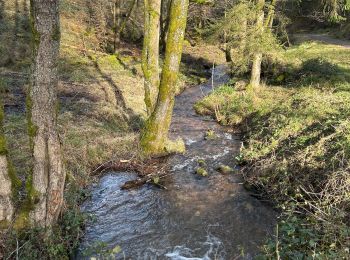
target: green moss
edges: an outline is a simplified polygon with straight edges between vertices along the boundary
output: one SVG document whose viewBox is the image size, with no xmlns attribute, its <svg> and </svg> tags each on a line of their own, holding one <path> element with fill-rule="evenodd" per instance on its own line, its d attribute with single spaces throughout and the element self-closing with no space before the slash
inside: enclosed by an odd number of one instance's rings
<svg viewBox="0 0 350 260">
<path fill-rule="evenodd" d="M 209 129 L 205 134 L 205 140 L 212 140 L 217 138 L 217 136 L 214 130 Z"/>
<path fill-rule="evenodd" d="M 151 7 L 160 7 L 157 2 L 153 3 L 152 1 L 145 2 L 145 6 L 146 4 L 145 13 L 145 29 L 143 46 L 142 55 L 142 68 L 145 80 L 144 86 L 145 90 L 145 98 L 144 100 L 146 105 L 147 113 L 150 116 L 154 109 L 157 98 L 158 91 L 159 85 L 159 45 L 155 45 L 154 43 L 159 41 L 159 10 L 155 10 Z"/>
<path fill-rule="evenodd" d="M 18 178 L 16 174 L 15 169 L 11 161 L 8 157 L 8 151 L 6 141 L 6 139 L 3 127 L 4 117 L 4 112 L 2 103 L 0 100 L 0 156 L 6 156 L 7 158 L 8 166 L 7 164 L 8 169 L 8 173 L 11 183 L 12 195 L 12 199 L 17 202 L 20 186 L 21 188 L 21 182 L 19 178 Z"/>
<path fill-rule="evenodd" d="M 146 122 L 145 126 L 141 133 L 141 137 L 140 144 L 141 142 L 142 151 L 145 156 L 160 155 L 167 155 L 172 149 L 172 145 L 170 141 L 167 145 L 168 140 L 167 136 L 171 121 L 172 111 L 174 101 L 172 98 L 172 104 L 168 105 L 169 106 L 166 111 L 159 112 L 157 109 L 152 113 L 150 117 Z M 161 113 L 158 115 L 156 114 Z"/>
<path fill-rule="evenodd" d="M 222 173 L 224 174 L 228 174 L 233 172 L 233 170 L 230 166 L 224 165 L 220 165 L 217 170 Z"/>
<path fill-rule="evenodd" d="M 32 116 L 32 101 L 30 91 L 30 89 L 29 88 L 26 99 L 26 104 L 27 112 L 26 110 L 27 120 L 27 128 L 29 137 L 30 147 L 32 151 L 34 148 L 34 143 L 33 141 L 36 135 L 37 135 L 38 128 L 34 123 L 33 125 Z"/>
<path fill-rule="evenodd" d="M 27 193 L 27 198 L 23 204 L 22 207 L 23 212 L 28 212 L 34 209 L 34 205 L 37 203 L 39 196 L 39 195 L 38 191 L 36 191 L 33 185 L 33 175 L 34 174 L 30 173 L 27 178 L 26 185 L 25 185 Z"/>
<path fill-rule="evenodd" d="M 38 193 L 33 186 L 33 176 L 32 169 L 31 169 L 27 177 L 27 179 L 25 185 L 26 190 L 27 194 L 27 198 L 26 199 L 21 206 L 21 214 L 19 219 L 18 220 L 19 226 L 20 226 L 27 223 L 28 219 L 29 212 L 34 209 L 34 206 L 36 202 L 38 197 Z M 37 134 L 38 128 L 34 123 L 33 125 L 32 116 L 32 105 L 33 107 L 30 90 L 31 92 L 31 87 L 30 87 L 27 94 L 26 101 L 27 115 L 26 113 L 27 119 L 27 131 L 28 131 L 30 150 L 32 154 L 34 150 L 34 139 Z"/>
<path fill-rule="evenodd" d="M 110 68 L 117 71 L 122 69 L 123 68 L 122 64 L 121 64 L 116 56 L 117 55 L 108 55 L 101 57 L 96 60 L 96 61 L 102 68 L 105 67 Z"/>
<path fill-rule="evenodd" d="M 29 224 L 29 213 L 30 211 L 25 208 L 24 209 L 22 208 L 20 213 L 16 216 L 16 218 L 14 222 L 14 229 L 17 230 L 22 230 L 26 228 L 28 228 Z"/>
<path fill-rule="evenodd" d="M 207 177 L 208 175 L 208 173 L 206 169 L 201 167 L 200 167 L 196 169 L 196 174 L 197 174 L 203 177 Z"/>
<path fill-rule="evenodd" d="M 206 161 L 203 159 L 199 159 L 197 162 L 200 167 L 207 167 Z"/>
<path fill-rule="evenodd" d="M 35 17 L 34 5 L 33 0 L 30 0 L 30 18 L 31 32 L 31 40 L 32 48 L 36 49 L 39 45 L 40 43 L 41 35 L 37 30 L 35 26 Z"/>
<path fill-rule="evenodd" d="M 173 107 L 178 76 L 183 44 L 184 33 L 186 25 L 188 4 L 188 0 L 182 0 L 180 1 L 173 1 L 171 6 L 169 30 L 168 33 L 166 50 L 164 63 L 161 78 L 158 97 L 156 107 L 150 117 L 147 121 L 141 135 L 141 146 L 145 155 L 160 155 L 168 152 L 169 148 L 167 144 L 168 140 L 167 136 L 171 121 Z M 182 151 L 185 145 L 181 145 L 181 149 Z"/>
<path fill-rule="evenodd" d="M 6 140 L 4 135 L 0 135 L 0 156 L 3 155 L 7 155 L 8 153 L 8 151 L 6 145 Z"/>
<path fill-rule="evenodd" d="M 11 182 L 12 198 L 12 199 L 14 202 L 18 202 L 19 192 L 22 186 L 22 182 L 18 177 L 14 166 L 11 160 L 8 159 L 8 174 L 10 178 Z"/>
<path fill-rule="evenodd" d="M 3 230 L 7 229 L 10 225 L 10 222 L 6 220 L 1 220 L 0 223 L 0 231 Z"/>
<path fill-rule="evenodd" d="M 181 153 L 181 154 L 185 153 L 186 150 L 184 141 L 180 138 L 179 138 L 175 141 L 167 140 L 165 145 L 165 149 L 167 153 L 171 154 L 172 153 Z"/>
</svg>

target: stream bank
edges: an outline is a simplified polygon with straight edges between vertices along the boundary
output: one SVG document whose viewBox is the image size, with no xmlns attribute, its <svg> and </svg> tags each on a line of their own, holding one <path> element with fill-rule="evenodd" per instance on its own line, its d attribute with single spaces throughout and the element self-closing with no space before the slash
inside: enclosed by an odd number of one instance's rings
<svg viewBox="0 0 350 260">
<path fill-rule="evenodd" d="M 259 247 L 273 231 L 276 219 L 276 214 L 273 209 L 254 198 L 243 188 L 242 180 L 237 171 L 227 174 L 220 173 L 216 170 L 219 165 L 224 164 L 234 168 L 234 158 L 239 152 L 241 145 L 240 137 L 227 128 L 219 125 L 214 120 L 196 115 L 192 105 L 211 91 L 213 87 L 224 84 L 229 78 L 225 66 L 218 66 L 214 71 L 214 78 L 202 85 L 190 88 L 177 97 L 170 134 L 171 138 L 183 137 L 187 150 L 186 154 L 170 156 L 167 163 L 171 166 L 171 173 L 164 182 L 166 190 L 145 185 L 139 189 L 126 191 L 119 189 L 125 182 L 135 178 L 136 174 L 121 172 L 112 172 L 104 176 L 92 189 L 91 199 L 82 206 L 84 211 L 93 215 L 95 219 L 88 224 L 78 259 L 85 259 L 84 251 L 88 257 L 100 245 L 112 248 L 116 259 L 252 259 L 259 251 Z M 208 177 L 203 177 L 195 174 L 199 161 L 205 161 Z M 204 134 L 211 129 L 216 137 L 205 141 Z"/>
</svg>

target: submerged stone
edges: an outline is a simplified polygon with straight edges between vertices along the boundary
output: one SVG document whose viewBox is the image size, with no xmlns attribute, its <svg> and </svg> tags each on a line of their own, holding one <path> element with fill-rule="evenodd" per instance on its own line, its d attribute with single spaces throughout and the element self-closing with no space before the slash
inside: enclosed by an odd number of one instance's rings
<svg viewBox="0 0 350 260">
<path fill-rule="evenodd" d="M 204 177 L 208 176 L 208 174 L 207 170 L 201 167 L 200 167 L 196 169 L 196 174 L 197 174 Z"/>
<path fill-rule="evenodd" d="M 231 166 L 224 165 L 220 165 L 217 169 L 218 171 L 224 174 L 234 173 L 233 172 L 233 168 L 229 167 Z"/>
<path fill-rule="evenodd" d="M 212 140 L 217 138 L 217 136 L 214 130 L 209 129 L 205 134 L 205 135 L 204 139 L 207 140 Z"/>
<path fill-rule="evenodd" d="M 207 165 L 205 160 L 203 159 L 198 159 L 198 161 L 197 161 L 199 166 L 202 167 L 206 167 Z"/>
<path fill-rule="evenodd" d="M 178 153 L 182 154 L 186 152 L 186 149 L 184 141 L 180 138 L 179 138 L 175 141 L 167 140 L 165 147 L 167 152 L 171 154 L 172 153 Z"/>
</svg>

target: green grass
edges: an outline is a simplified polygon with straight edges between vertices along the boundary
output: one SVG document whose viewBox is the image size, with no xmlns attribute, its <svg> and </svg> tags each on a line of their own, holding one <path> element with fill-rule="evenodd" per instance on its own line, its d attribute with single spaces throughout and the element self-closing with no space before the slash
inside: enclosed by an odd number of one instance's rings
<svg viewBox="0 0 350 260">
<path fill-rule="evenodd" d="M 244 145 L 237 159 L 238 163 L 242 164 L 245 180 L 264 197 L 270 199 L 282 212 L 279 227 L 278 238 L 273 239 L 264 247 L 265 257 L 275 259 L 278 253 L 282 259 L 345 259 L 349 256 L 350 240 L 350 222 L 350 119 L 350 50 L 335 46 L 309 42 L 291 48 L 280 55 L 277 63 L 266 70 L 267 84 L 254 92 L 240 83 L 223 86 L 196 104 L 196 112 L 212 115 L 223 124 L 239 125 L 244 135 Z M 275 79 L 284 74 L 281 81 Z M 279 69 L 272 70 L 274 66 Z"/>
</svg>

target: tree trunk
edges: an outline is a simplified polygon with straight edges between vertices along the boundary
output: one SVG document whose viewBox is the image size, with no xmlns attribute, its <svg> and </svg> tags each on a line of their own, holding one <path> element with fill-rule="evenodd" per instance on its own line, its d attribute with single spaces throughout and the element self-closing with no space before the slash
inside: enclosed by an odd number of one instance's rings
<svg viewBox="0 0 350 260">
<path fill-rule="evenodd" d="M 175 88 L 177 81 L 178 75 L 182 52 L 184 36 L 186 24 L 189 0 L 173 0 L 170 13 L 170 19 L 164 64 L 161 76 L 161 80 L 158 97 L 155 109 L 146 123 L 146 125 L 141 135 L 141 145 L 145 155 L 162 155 L 173 152 L 184 151 L 184 145 L 182 141 L 175 143 L 168 140 L 168 132 L 170 127 L 175 97 Z"/>
<path fill-rule="evenodd" d="M 167 0 L 169 1 L 162 0 L 161 17 L 161 29 L 160 40 L 161 52 L 164 53 L 166 48 L 166 44 L 167 34 L 169 26 L 169 16 L 171 4 L 172 0 Z M 167 2 L 167 5 L 164 4 Z"/>
<path fill-rule="evenodd" d="M 13 201 L 17 196 L 17 190 L 20 185 L 20 181 L 16 176 L 13 168 L 9 161 L 8 157 L 8 153 L 6 145 L 6 140 L 3 127 L 4 113 L 2 104 L 0 102 L 0 228 L 5 227 L 12 221 L 14 213 L 14 206 Z"/>
<path fill-rule="evenodd" d="M 228 31 L 224 30 L 224 36 L 223 34 L 224 42 L 224 46 L 226 62 L 232 62 L 231 50 L 231 46 L 228 42 L 227 37 L 227 32 Z M 227 4 L 227 0 L 225 0 L 225 6 L 224 17 L 226 21 L 227 15 L 226 9 L 228 8 Z"/>
<path fill-rule="evenodd" d="M 114 46 L 114 53 L 116 53 L 118 48 L 120 44 L 121 35 L 133 11 L 135 6 L 136 6 L 137 0 L 133 0 L 127 13 L 125 18 L 124 19 L 122 23 L 120 18 L 119 20 L 118 21 L 118 26 L 116 23 L 115 35 L 115 41 L 116 39 Z M 119 14 L 118 16 L 120 17 L 120 6 L 119 9 Z"/>
<path fill-rule="evenodd" d="M 113 28 L 114 26 L 114 52 L 115 54 L 117 50 L 120 45 L 120 33 L 121 15 L 121 0 L 115 0 L 114 7 Z"/>
<path fill-rule="evenodd" d="M 58 64 L 60 41 L 59 0 L 31 0 L 31 9 L 33 40 L 33 58 L 31 82 L 27 99 L 28 126 L 33 163 L 31 176 L 28 181 L 27 186 L 29 199 L 33 204 L 34 208 L 30 215 L 30 219 L 33 224 L 38 226 L 47 227 L 51 226 L 57 219 L 59 215 L 63 201 L 63 194 L 65 178 L 65 173 L 61 151 L 61 145 L 58 133 L 57 120 L 57 106 Z"/>
<path fill-rule="evenodd" d="M 266 20 L 265 21 L 265 28 L 271 29 L 273 25 L 274 18 L 275 12 L 275 8 L 277 0 L 271 0 L 271 2 L 269 6 L 269 9 Z"/>
<path fill-rule="evenodd" d="M 147 110 L 147 114 L 149 115 L 153 112 L 156 100 L 158 94 L 159 82 L 159 44 L 160 26 L 160 22 L 161 0 L 144 0 L 145 7 L 144 34 L 144 39 L 142 57 L 142 67 L 144 75 L 145 80 L 144 84 L 145 92 L 145 102 Z"/>
<path fill-rule="evenodd" d="M 256 52 L 253 57 L 253 61 L 251 74 L 251 78 L 250 83 L 252 88 L 256 88 L 259 87 L 260 83 L 261 73 L 262 53 L 260 52 Z M 256 23 L 256 27 L 259 32 L 259 33 L 261 37 L 264 31 L 264 11 L 263 9 L 265 4 L 265 0 L 258 0 L 257 6 L 258 12 L 257 20 Z"/>
</svg>

